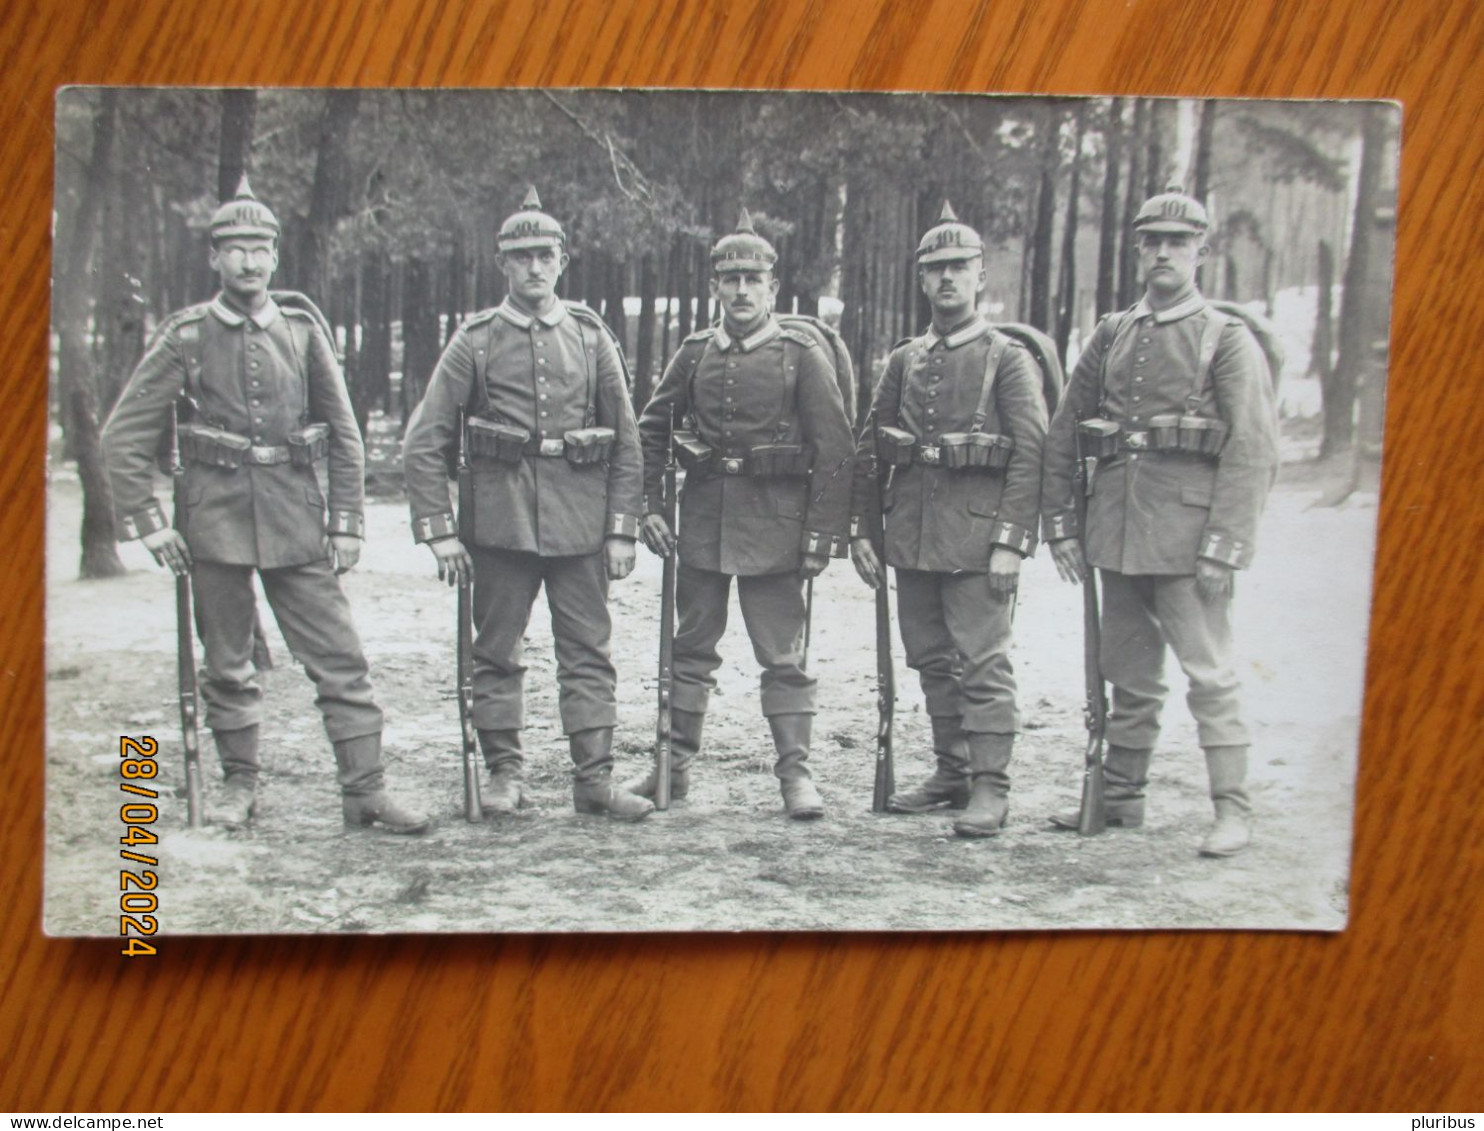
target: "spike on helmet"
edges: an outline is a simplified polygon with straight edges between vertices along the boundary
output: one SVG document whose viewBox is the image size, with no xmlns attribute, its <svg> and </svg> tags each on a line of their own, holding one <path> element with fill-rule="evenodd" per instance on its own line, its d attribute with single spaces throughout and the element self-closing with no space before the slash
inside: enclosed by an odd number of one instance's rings
<svg viewBox="0 0 1484 1131">
<path fill-rule="evenodd" d="M 497 235 L 497 249 L 501 252 L 523 249 L 554 247 L 560 249 L 565 247 L 565 233 L 559 222 L 543 210 L 539 196 L 534 186 L 529 186 L 520 209 L 503 222 Z"/>
<path fill-rule="evenodd" d="M 721 238 L 713 248 L 710 255 L 713 271 L 717 273 L 728 271 L 752 271 L 773 270 L 778 258 L 776 250 L 767 240 L 756 233 L 749 213 L 745 207 L 741 211 L 735 232 Z"/>
<path fill-rule="evenodd" d="M 1182 186 L 1175 184 L 1167 187 L 1166 191 L 1150 198 L 1142 205 L 1132 225 L 1136 232 L 1148 231 L 1193 234 L 1205 234 L 1209 228 L 1209 218 L 1206 208 L 1196 199 L 1183 193 Z"/>
<path fill-rule="evenodd" d="M 234 237 L 268 238 L 277 241 L 280 235 L 280 225 L 272 211 L 255 197 L 244 172 L 233 198 L 221 204 L 213 213 L 210 223 L 210 237 L 213 242 Z"/>
<path fill-rule="evenodd" d="M 945 200 L 937 223 L 922 236 L 916 254 L 919 265 L 946 261 L 968 259 L 984 255 L 984 245 L 981 236 L 971 227 L 959 221 L 949 202 Z"/>
</svg>

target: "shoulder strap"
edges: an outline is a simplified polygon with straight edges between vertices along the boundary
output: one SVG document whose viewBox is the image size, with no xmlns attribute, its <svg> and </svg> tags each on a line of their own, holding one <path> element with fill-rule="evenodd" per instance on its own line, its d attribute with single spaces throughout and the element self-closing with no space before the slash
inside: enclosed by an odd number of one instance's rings
<svg viewBox="0 0 1484 1131">
<path fill-rule="evenodd" d="M 796 407 L 797 375 L 801 345 L 793 336 L 786 332 L 781 335 L 783 364 L 782 383 L 783 387 L 779 417 L 775 429 L 775 442 L 782 442 L 786 439 Z"/>
<path fill-rule="evenodd" d="M 1125 322 L 1127 311 L 1107 314 L 1102 322 L 1109 327 L 1100 360 L 1098 400 L 1098 415 L 1105 415 L 1105 400 L 1107 393 L 1107 368 L 1109 355 Z"/>
<path fill-rule="evenodd" d="M 1190 391 L 1186 398 L 1186 411 L 1193 414 L 1199 406 L 1201 396 L 1210 374 L 1222 331 L 1228 323 L 1228 317 L 1208 305 L 1203 312 L 1204 321 L 1199 341 L 1197 364 Z"/>
<path fill-rule="evenodd" d="M 306 313 L 298 317 L 291 316 L 288 309 L 283 309 L 291 346 L 294 351 L 296 367 L 299 373 L 301 385 L 301 402 L 300 427 L 307 426 L 310 421 L 310 401 L 308 368 L 306 362 L 309 345 L 308 337 L 313 331 L 308 321 L 301 321 L 300 318 L 307 318 L 313 321 L 313 316 Z M 329 343 L 332 353 L 334 349 L 333 338 L 329 338 Z M 319 323 L 322 330 L 329 324 Z"/>
<path fill-rule="evenodd" d="M 904 359 L 904 368 L 898 390 L 898 410 L 897 414 L 898 426 L 902 423 L 903 412 L 905 401 L 905 396 L 909 374 L 905 367 L 907 363 Z M 893 351 L 897 348 L 919 345 L 924 341 L 927 335 L 925 334 L 914 337 L 903 339 Z"/>
<path fill-rule="evenodd" d="M 491 311 L 488 317 L 478 315 L 466 321 L 459 329 L 469 337 L 474 359 L 474 373 L 468 400 L 465 406 L 466 415 L 473 414 L 494 419 L 497 415 L 486 384 L 488 358 L 492 343 L 495 320 Z"/>
<path fill-rule="evenodd" d="M 986 355 L 985 368 L 978 403 L 972 418 L 970 432 L 977 433 L 981 431 L 988 415 L 988 408 L 995 382 L 1000 361 L 1010 343 L 1009 339 L 992 328 L 988 334 L 989 348 Z"/>
</svg>

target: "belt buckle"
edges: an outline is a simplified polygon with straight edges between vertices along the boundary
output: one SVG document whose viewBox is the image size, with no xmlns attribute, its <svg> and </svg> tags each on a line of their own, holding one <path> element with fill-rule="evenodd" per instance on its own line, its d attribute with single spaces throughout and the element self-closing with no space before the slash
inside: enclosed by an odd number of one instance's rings
<svg viewBox="0 0 1484 1131">
<path fill-rule="evenodd" d="M 727 475 L 740 475 L 743 470 L 743 460 L 735 457 L 730 457 L 723 460 L 722 466 L 723 473 Z"/>
<path fill-rule="evenodd" d="M 561 439 L 541 439 L 539 446 L 540 455 L 548 457 L 562 456 L 565 452 L 565 441 Z"/>
<path fill-rule="evenodd" d="M 1146 449 L 1148 445 L 1147 435 L 1143 432 L 1128 432 L 1125 437 L 1125 442 L 1127 447 L 1132 450 L 1141 451 Z"/>
<path fill-rule="evenodd" d="M 923 445 L 919 450 L 919 458 L 922 463 L 929 465 L 936 465 L 940 462 L 941 454 L 939 446 Z"/>
<path fill-rule="evenodd" d="M 274 453 L 272 447 L 260 446 L 254 445 L 250 450 L 252 462 L 262 465 L 268 465 L 272 463 Z"/>
</svg>

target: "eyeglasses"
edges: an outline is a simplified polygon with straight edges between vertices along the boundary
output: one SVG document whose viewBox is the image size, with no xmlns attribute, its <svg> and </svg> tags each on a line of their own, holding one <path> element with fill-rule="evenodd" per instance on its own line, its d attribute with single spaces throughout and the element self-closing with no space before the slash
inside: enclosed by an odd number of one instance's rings
<svg viewBox="0 0 1484 1131">
<path fill-rule="evenodd" d="M 234 269 L 240 269 L 247 261 L 257 265 L 265 265 L 273 259 L 275 252 L 272 247 L 256 247 L 248 248 L 237 246 L 232 246 L 221 250 L 219 254 L 220 258 Z"/>
</svg>

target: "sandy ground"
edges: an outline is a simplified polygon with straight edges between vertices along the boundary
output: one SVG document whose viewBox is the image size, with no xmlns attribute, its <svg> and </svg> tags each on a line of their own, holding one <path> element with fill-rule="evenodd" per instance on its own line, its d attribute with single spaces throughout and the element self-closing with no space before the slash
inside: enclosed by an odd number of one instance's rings
<svg viewBox="0 0 1484 1131">
<path fill-rule="evenodd" d="M 989 841 L 955 839 L 948 815 L 878 816 L 870 812 L 875 723 L 872 598 L 843 561 L 818 581 L 811 665 L 822 683 L 812 766 L 830 810 L 823 821 L 797 824 L 783 816 L 748 643 L 735 609 L 690 800 L 634 826 L 573 813 L 565 743 L 557 725 L 549 621 L 539 600 L 528 632 L 528 787 L 536 805 L 516 817 L 471 826 L 462 819 L 458 721 L 452 692 L 454 596 L 435 579 L 431 556 L 411 541 L 404 504 L 372 503 L 366 557 L 346 582 L 385 711 L 391 782 L 432 809 L 438 824 L 421 839 L 345 830 L 311 687 L 268 622 L 278 668 L 266 677 L 265 769 L 256 824 L 241 833 L 186 828 L 175 692 L 173 587 L 137 545 L 123 547 L 129 575 L 106 582 L 75 581 L 80 499 L 75 481 L 58 473 L 49 493 L 46 931 L 62 935 L 115 935 L 118 925 L 119 735 L 152 735 L 161 742 L 160 921 L 162 933 L 1127 928 L 1342 928 L 1346 918 L 1351 813 L 1376 512 L 1373 486 L 1336 508 L 1308 509 L 1336 473 L 1309 463 L 1288 467 L 1266 514 L 1257 565 L 1239 578 L 1236 633 L 1254 745 L 1250 784 L 1257 813 L 1253 848 L 1232 860 L 1199 859 L 1194 850 L 1210 818 L 1204 768 L 1176 667 L 1144 828 L 1085 839 L 1050 829 L 1045 814 L 1076 801 L 1083 745 L 1079 593 L 1058 581 L 1045 551 L 1026 566 L 1017 616 L 1016 664 L 1025 726 L 1014 761 L 1010 825 Z M 642 550 L 635 575 L 614 587 L 615 651 L 620 673 L 619 774 L 642 770 L 652 743 L 659 562 Z M 915 678 L 898 652 L 897 783 L 910 783 L 927 771 L 927 724 Z M 208 788 L 216 786 L 214 748 L 202 731 Z"/>
</svg>

